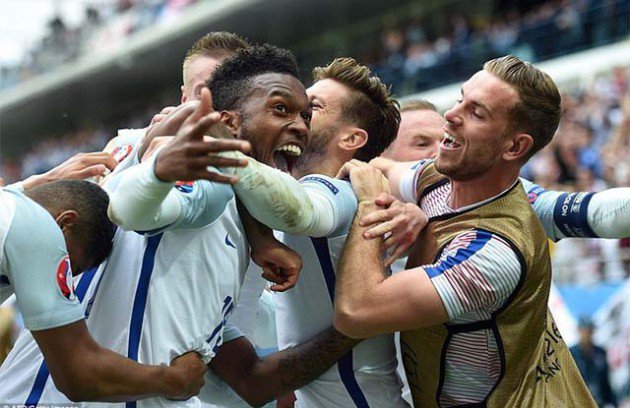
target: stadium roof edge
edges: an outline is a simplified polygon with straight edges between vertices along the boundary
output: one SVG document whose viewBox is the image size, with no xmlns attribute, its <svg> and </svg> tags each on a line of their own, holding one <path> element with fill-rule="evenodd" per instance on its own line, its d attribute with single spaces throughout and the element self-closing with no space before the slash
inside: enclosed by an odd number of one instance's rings
<svg viewBox="0 0 630 408">
<path fill-rule="evenodd" d="M 537 63 L 537 67 L 549 74 L 560 87 L 565 87 L 574 82 L 588 82 L 595 76 L 616 66 L 630 66 L 630 39 L 616 43 L 580 52 Z M 449 109 L 460 95 L 460 83 L 457 83 L 405 96 L 401 100 L 406 100 L 419 98 L 429 100 L 441 110 Z"/>
<path fill-rule="evenodd" d="M 87 77 L 114 64 L 125 65 L 129 58 L 136 54 L 159 45 L 168 37 L 177 37 L 220 19 L 232 13 L 265 0 L 224 0 L 222 1 L 201 2 L 191 6 L 183 15 L 181 19 L 154 28 L 141 31 L 128 42 L 122 41 L 119 47 L 108 52 L 96 53 L 88 53 L 82 56 L 76 61 L 69 62 L 46 74 L 41 75 L 0 93 L 0 112 L 14 105 L 50 92 L 78 79 Z"/>
</svg>

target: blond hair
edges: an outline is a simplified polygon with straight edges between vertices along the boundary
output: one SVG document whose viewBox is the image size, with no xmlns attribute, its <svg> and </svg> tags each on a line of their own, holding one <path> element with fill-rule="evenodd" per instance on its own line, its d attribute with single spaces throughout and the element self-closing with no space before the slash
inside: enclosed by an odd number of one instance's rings
<svg viewBox="0 0 630 408">
<path fill-rule="evenodd" d="M 387 87 L 365 66 L 361 65 L 351 58 L 338 58 L 325 67 L 316 67 L 313 71 L 314 80 L 332 79 L 350 88 L 352 92 L 342 105 L 342 114 L 344 119 L 354 124 L 367 132 L 369 141 L 355 153 L 355 158 L 364 161 L 368 161 L 382 153 L 396 137 L 400 121 L 400 114 L 398 102 L 392 97 Z"/>
<path fill-rule="evenodd" d="M 435 105 L 427 100 L 419 98 L 410 99 L 403 101 L 400 105 L 400 111 L 403 112 L 409 111 L 428 110 L 433 111 L 439 113 Z"/>
<path fill-rule="evenodd" d="M 227 32 L 210 32 L 197 40 L 187 52 L 183 62 L 183 70 L 190 60 L 198 56 L 205 56 L 217 59 L 223 59 L 232 55 L 239 49 L 249 47 L 250 45 L 247 40 L 233 33 Z"/>
</svg>

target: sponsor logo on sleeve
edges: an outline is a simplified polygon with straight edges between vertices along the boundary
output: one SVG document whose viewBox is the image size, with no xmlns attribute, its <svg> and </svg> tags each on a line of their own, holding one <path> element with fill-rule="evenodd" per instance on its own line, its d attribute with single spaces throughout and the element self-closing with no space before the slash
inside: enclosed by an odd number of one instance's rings
<svg viewBox="0 0 630 408">
<path fill-rule="evenodd" d="M 309 176 L 302 179 L 303 182 L 311 181 L 320 183 L 327 187 L 332 193 L 336 195 L 339 191 L 337 187 L 335 187 L 333 183 L 329 181 L 324 178 L 316 176 Z"/>
<path fill-rule="evenodd" d="M 68 256 L 66 255 L 60 262 L 57 269 L 56 277 L 57 283 L 62 295 L 67 299 L 73 301 L 77 298 L 74 292 L 74 288 L 73 279 L 70 261 Z"/>
<path fill-rule="evenodd" d="M 114 159 L 119 163 L 121 162 L 132 152 L 133 148 L 131 144 L 126 144 L 117 147 L 113 150 L 111 154 Z"/>
<path fill-rule="evenodd" d="M 175 188 L 180 191 L 184 193 L 191 193 L 193 190 L 193 186 L 194 182 L 190 181 L 179 181 L 175 183 Z"/>
</svg>

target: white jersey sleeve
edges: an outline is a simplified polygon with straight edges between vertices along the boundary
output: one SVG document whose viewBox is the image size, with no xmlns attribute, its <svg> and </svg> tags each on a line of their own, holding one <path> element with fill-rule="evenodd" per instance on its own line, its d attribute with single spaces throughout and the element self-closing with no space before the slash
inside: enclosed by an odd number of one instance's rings
<svg viewBox="0 0 630 408">
<path fill-rule="evenodd" d="M 244 336 L 242 332 L 233 324 L 228 321 L 227 320 L 225 327 L 224 326 L 222 337 L 223 335 L 223 344 L 224 344 L 233 340 L 235 340 Z"/>
<path fill-rule="evenodd" d="M 405 174 L 400 178 L 399 191 L 403 202 L 410 202 L 414 203 L 417 202 L 417 186 L 420 175 L 426 166 L 434 160 L 432 159 L 424 159 L 413 164 Z"/>
<path fill-rule="evenodd" d="M 11 194 L 15 202 L 15 214 L 4 243 L 0 274 L 0 279 L 11 285 L 16 296 L 18 306 L 23 316 L 25 326 L 30 330 L 42 330 L 66 325 L 84 318 L 83 311 L 75 295 L 70 262 L 67 252 L 64 238 L 60 229 L 47 211 L 29 198 L 15 191 L 3 191 L 2 194 Z"/>
<path fill-rule="evenodd" d="M 517 286 L 523 272 L 521 264 L 517 255 L 507 242 L 500 237 L 484 230 L 472 230 L 457 237 L 446 247 L 439 259 L 435 264 L 423 266 L 424 271 L 428 274 L 442 301 L 451 321 L 457 320 L 474 311 L 492 312 L 498 310 L 504 303 Z"/>
<path fill-rule="evenodd" d="M 124 229 L 153 234 L 165 230 L 198 228 L 209 224 L 216 220 L 225 209 L 226 205 L 233 197 L 233 192 L 230 186 L 203 180 L 192 182 L 179 182 L 174 184 L 160 181 L 155 177 L 154 166 L 156 154 L 149 160 L 122 172 L 117 177 L 121 178 L 112 183 L 117 185 L 110 194 L 110 204 L 108 212 L 112 221 L 119 225 Z"/>
<path fill-rule="evenodd" d="M 352 222 L 357 209 L 357 200 L 350 183 L 348 181 L 336 179 L 323 175 L 314 174 L 303 177 L 300 181 L 315 209 L 315 222 L 313 227 L 307 235 L 315 237 L 334 237 L 344 235 L 349 231 Z"/>
<path fill-rule="evenodd" d="M 568 237 L 585 237 L 622 238 L 630 236 L 630 188 L 615 188 L 596 193 L 588 192 L 575 192 L 553 191 L 547 190 L 536 184 L 521 178 L 523 186 L 534 211 L 540 220 L 549 238 L 555 241 Z"/>
</svg>

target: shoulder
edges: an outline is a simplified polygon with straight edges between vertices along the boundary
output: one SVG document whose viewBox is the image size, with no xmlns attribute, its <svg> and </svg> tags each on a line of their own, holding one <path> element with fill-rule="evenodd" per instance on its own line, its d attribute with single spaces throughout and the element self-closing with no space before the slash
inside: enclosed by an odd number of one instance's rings
<svg viewBox="0 0 630 408">
<path fill-rule="evenodd" d="M 346 193 L 349 191 L 353 191 L 349 181 L 332 178 L 328 176 L 319 174 L 313 174 L 302 177 L 299 181 L 302 185 L 317 188 L 322 191 L 333 195 L 337 195 Z"/>
</svg>

